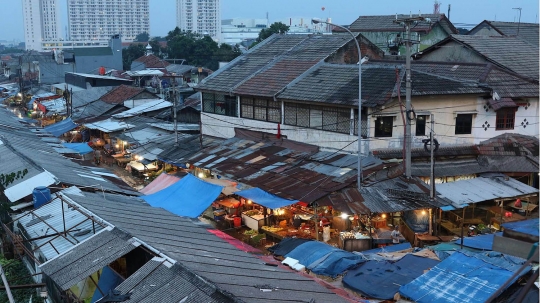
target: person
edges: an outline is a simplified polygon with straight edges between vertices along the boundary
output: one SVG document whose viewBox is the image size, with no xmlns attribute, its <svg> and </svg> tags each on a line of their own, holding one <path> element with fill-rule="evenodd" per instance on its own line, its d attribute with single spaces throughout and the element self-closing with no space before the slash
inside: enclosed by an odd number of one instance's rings
<svg viewBox="0 0 540 303">
<path fill-rule="evenodd" d="M 94 158 L 96 165 L 100 165 L 101 161 L 101 151 L 99 150 L 95 150 L 94 153 Z"/>
<path fill-rule="evenodd" d="M 392 243 L 394 244 L 398 244 L 400 243 L 400 239 L 399 238 L 401 235 L 399 231 L 399 226 L 396 225 L 394 230 L 391 233 Z"/>
</svg>

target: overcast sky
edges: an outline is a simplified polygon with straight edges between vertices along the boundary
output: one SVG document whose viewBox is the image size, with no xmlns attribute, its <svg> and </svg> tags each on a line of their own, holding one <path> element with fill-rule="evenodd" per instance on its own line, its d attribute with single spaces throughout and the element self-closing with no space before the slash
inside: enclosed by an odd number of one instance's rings
<svg viewBox="0 0 540 303">
<path fill-rule="evenodd" d="M 292 17 L 319 18 L 332 18 L 333 23 L 344 24 L 351 24 L 359 15 L 378 15 L 413 12 L 432 13 L 434 0 L 378 0 L 374 1 L 360 0 L 221 0 L 221 13 L 222 19 L 239 17 L 244 18 L 265 18 L 268 12 L 270 22 Z M 538 23 L 539 0 L 441 0 L 440 12 L 447 14 L 448 4 L 451 4 L 450 20 L 458 27 L 463 25 L 470 27 L 484 20 L 511 21 L 518 21 L 519 12 L 513 8 L 522 7 L 521 22 Z M 22 0 L 2 0 L 2 18 L 0 18 L 0 40 L 24 40 L 22 16 Z M 176 26 L 175 6 L 176 0 L 150 0 L 151 36 L 164 35 Z M 67 23 L 67 0 L 59 0 L 60 8 L 63 12 L 61 18 L 63 23 L 62 31 Z"/>
</svg>

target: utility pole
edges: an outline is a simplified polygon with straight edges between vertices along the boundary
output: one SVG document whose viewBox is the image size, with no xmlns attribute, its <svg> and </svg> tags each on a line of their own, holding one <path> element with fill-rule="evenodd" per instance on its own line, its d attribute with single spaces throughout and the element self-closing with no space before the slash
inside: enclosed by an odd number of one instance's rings
<svg viewBox="0 0 540 303">
<path fill-rule="evenodd" d="M 406 112 L 405 135 L 405 142 L 404 142 L 406 151 L 405 168 L 405 174 L 407 178 L 411 178 L 411 160 L 412 122 L 414 120 L 413 113 L 411 106 L 411 44 L 418 42 L 416 41 L 412 41 L 411 36 L 410 30 L 412 25 L 422 21 L 427 20 L 425 18 L 420 16 L 416 17 L 412 17 L 412 13 L 409 18 L 399 19 L 394 20 L 394 24 L 395 23 L 405 26 L 405 38 L 403 41 L 406 47 Z"/>
<path fill-rule="evenodd" d="M 434 114 L 430 114 L 430 122 L 431 126 L 430 133 L 430 152 L 431 156 L 430 175 L 430 198 L 433 202 L 435 199 L 435 187 L 434 164 L 434 152 L 435 148 L 434 139 Z M 432 214 L 432 210 L 430 207 L 429 212 L 429 235 L 433 235 Z"/>
<path fill-rule="evenodd" d="M 178 145 L 178 136 L 177 117 L 177 106 L 176 87 L 176 76 L 173 76 L 172 80 L 173 94 L 173 110 L 174 124 L 175 140 L 175 144 Z"/>
</svg>

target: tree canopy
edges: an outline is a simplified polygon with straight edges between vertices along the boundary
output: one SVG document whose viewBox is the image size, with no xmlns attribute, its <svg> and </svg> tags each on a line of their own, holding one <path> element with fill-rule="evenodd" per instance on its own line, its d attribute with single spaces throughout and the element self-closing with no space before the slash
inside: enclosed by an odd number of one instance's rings
<svg viewBox="0 0 540 303">
<path fill-rule="evenodd" d="M 140 44 L 133 44 L 126 48 L 122 50 L 123 69 L 126 70 L 130 70 L 131 66 L 131 63 L 136 59 L 144 55 L 145 55 L 145 46 L 144 46 Z"/>
<path fill-rule="evenodd" d="M 262 29 L 257 38 L 256 41 L 250 46 L 252 47 L 274 34 L 284 34 L 288 32 L 290 28 L 291 27 L 281 22 L 273 22 L 275 23 L 271 24 L 269 28 Z"/>
<path fill-rule="evenodd" d="M 139 42 L 145 42 L 149 41 L 150 37 L 148 33 L 146 32 L 142 32 L 144 33 L 141 33 L 136 36 L 134 41 Z"/>
</svg>

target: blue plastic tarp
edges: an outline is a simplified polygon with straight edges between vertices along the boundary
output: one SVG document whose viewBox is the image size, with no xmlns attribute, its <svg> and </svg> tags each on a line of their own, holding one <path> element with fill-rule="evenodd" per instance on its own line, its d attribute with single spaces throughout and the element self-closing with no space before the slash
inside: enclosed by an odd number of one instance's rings
<svg viewBox="0 0 540 303">
<path fill-rule="evenodd" d="M 537 219 L 530 219 L 530 220 L 511 222 L 502 224 L 502 227 L 505 229 L 511 230 L 522 233 L 539 237 L 540 221 Z"/>
<path fill-rule="evenodd" d="M 400 287 L 399 291 L 401 295 L 419 303 L 441 303 L 484 302 L 504 284 L 513 274 L 519 266 L 513 263 L 512 259 L 505 258 L 502 254 L 484 253 L 471 253 L 455 252 L 432 269 L 409 283 Z M 513 279 L 511 284 L 516 281 L 518 277 L 531 270 L 529 268 Z"/>
<path fill-rule="evenodd" d="M 82 155 L 87 154 L 94 151 L 93 150 L 87 143 L 62 143 L 63 146 L 70 149 L 74 150 L 80 154 Z"/>
<path fill-rule="evenodd" d="M 321 242 L 312 241 L 301 244 L 284 256 L 298 260 L 300 264 L 304 265 L 308 269 L 317 274 L 334 277 L 351 268 L 352 268 L 365 261 L 361 256 L 342 250 Z"/>
<path fill-rule="evenodd" d="M 424 271 L 437 265 L 440 261 L 408 254 L 396 262 L 386 261 L 368 261 L 362 264 L 358 267 L 347 272 L 343 279 L 343 284 L 347 287 L 361 293 L 370 298 L 385 300 L 391 300 L 399 290 L 400 285 L 407 284 L 423 274 Z"/>
<path fill-rule="evenodd" d="M 406 243 L 403 243 L 392 245 L 387 246 L 359 252 L 365 254 L 374 254 L 384 252 L 395 252 L 404 250 L 409 249 L 411 248 L 411 244 L 408 242 L 404 242 Z"/>
<path fill-rule="evenodd" d="M 463 245 L 467 247 L 473 248 L 486 251 L 490 251 L 492 250 L 494 238 L 495 234 L 486 234 L 484 235 L 479 235 L 471 237 L 464 237 L 463 240 Z M 455 240 L 455 244 L 461 245 L 461 239 Z M 500 235 L 503 233 L 497 233 Z"/>
<path fill-rule="evenodd" d="M 154 207 L 160 207 L 180 216 L 195 218 L 201 215 L 221 193 L 223 187 L 206 182 L 190 174 L 188 174 L 179 181 L 164 189 L 150 195 L 140 197 Z"/>
<path fill-rule="evenodd" d="M 234 193 L 237 195 L 253 201 L 253 202 L 271 209 L 275 209 L 286 206 L 291 205 L 298 202 L 298 200 L 290 200 L 284 199 L 272 194 L 265 191 L 259 188 L 253 188 L 245 190 Z"/>
<path fill-rule="evenodd" d="M 93 303 L 99 300 L 111 290 L 115 288 L 123 282 L 123 278 L 118 275 L 107 266 L 103 268 L 100 278 L 99 277 L 98 286 L 95 291 L 91 300 L 91 303 Z M 103 293 L 103 296 L 100 291 L 100 289 Z"/>
<path fill-rule="evenodd" d="M 51 125 L 45 127 L 44 130 L 52 134 L 56 137 L 59 137 L 65 133 L 77 127 L 77 124 L 74 123 L 70 117 L 66 119 Z"/>
</svg>

